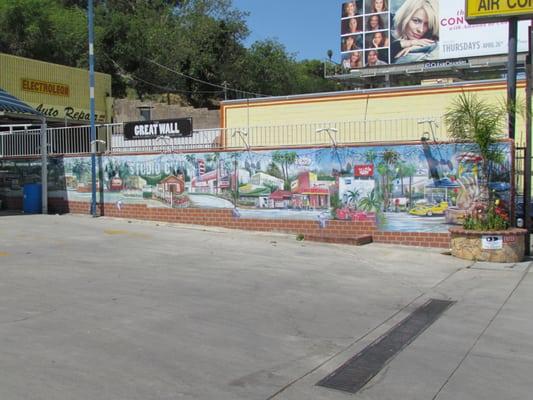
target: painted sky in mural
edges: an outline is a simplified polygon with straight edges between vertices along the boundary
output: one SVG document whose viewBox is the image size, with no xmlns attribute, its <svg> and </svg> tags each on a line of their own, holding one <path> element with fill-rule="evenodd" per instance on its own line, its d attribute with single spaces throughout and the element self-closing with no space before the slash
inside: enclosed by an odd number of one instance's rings
<svg viewBox="0 0 533 400">
<path fill-rule="evenodd" d="M 100 173 L 97 185 L 106 203 L 111 203 L 118 207 L 130 203 L 143 203 L 150 207 L 169 207 L 232 208 L 241 218 L 334 219 L 361 221 L 377 217 L 381 229 L 392 231 L 446 231 L 451 223 L 457 223 L 480 195 L 481 161 L 471 144 L 422 144 L 418 145 L 307 149 L 230 153 L 196 153 L 192 154 L 170 153 L 151 155 L 102 157 L 99 167 Z M 53 159 L 49 168 L 50 196 L 63 197 L 72 201 L 91 201 L 90 158 Z M 0 177 L 1 195 L 20 194 L 20 185 L 25 182 L 38 181 L 38 170 L 31 172 L 31 167 L 4 160 Z M 504 201 L 508 201 L 510 185 L 510 145 L 502 142 L 500 147 L 504 156 L 500 164 L 492 166 L 492 187 Z"/>
</svg>

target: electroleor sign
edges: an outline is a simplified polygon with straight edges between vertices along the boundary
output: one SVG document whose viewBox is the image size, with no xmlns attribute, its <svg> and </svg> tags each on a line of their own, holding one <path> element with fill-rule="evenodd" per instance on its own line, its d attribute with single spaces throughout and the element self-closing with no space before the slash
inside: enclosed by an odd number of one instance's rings
<svg viewBox="0 0 533 400">
<path fill-rule="evenodd" d="M 533 18 L 533 0 L 466 0 L 465 7 L 467 20 L 472 23 L 479 22 L 490 21 L 494 22 L 499 21 L 504 21 L 510 18 L 529 19 Z"/>
</svg>

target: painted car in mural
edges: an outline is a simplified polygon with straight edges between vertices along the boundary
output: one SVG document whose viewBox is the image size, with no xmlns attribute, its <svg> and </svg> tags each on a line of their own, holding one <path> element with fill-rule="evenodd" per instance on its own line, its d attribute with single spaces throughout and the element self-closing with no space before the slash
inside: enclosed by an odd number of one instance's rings
<svg viewBox="0 0 533 400">
<path fill-rule="evenodd" d="M 261 151 L 201 153 L 169 153 L 148 155 L 106 156 L 99 158 L 97 187 L 101 198 L 107 204 L 145 204 L 150 207 L 185 208 L 189 207 L 238 209 L 239 218 L 273 218 L 317 220 L 325 218 L 355 221 L 377 218 L 380 229 L 391 231 L 446 231 L 450 224 L 459 223 L 466 212 L 472 208 L 482 195 L 482 161 L 471 144 L 423 143 L 414 145 L 330 148 L 294 149 L 271 151 Z M 90 157 L 51 158 L 49 169 L 49 195 L 72 201 L 91 201 Z M 2 161 L 0 176 L 0 196 L 20 196 L 23 183 L 39 182 L 39 162 L 17 161 Z M 500 163 L 491 165 L 493 190 L 505 202 L 509 201 L 509 191 L 511 186 L 510 163 L 510 143 L 502 142 L 498 146 L 503 155 Z"/>
<path fill-rule="evenodd" d="M 410 210 L 409 209 L 409 214 L 421 216 L 426 216 L 430 217 L 436 215 L 444 215 L 446 210 L 448 209 L 449 205 L 447 201 L 443 201 L 438 204 L 434 205 L 420 205 L 416 206 Z"/>
</svg>

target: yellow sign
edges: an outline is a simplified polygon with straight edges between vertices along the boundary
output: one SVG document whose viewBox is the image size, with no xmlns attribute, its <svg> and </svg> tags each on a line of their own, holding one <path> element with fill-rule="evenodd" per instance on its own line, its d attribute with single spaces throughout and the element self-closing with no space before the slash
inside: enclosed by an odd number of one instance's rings
<svg viewBox="0 0 533 400">
<path fill-rule="evenodd" d="M 533 0 L 466 0 L 466 18 L 469 22 L 504 21 L 511 18 L 528 19 L 533 18 Z"/>
<path fill-rule="evenodd" d="M 45 94 L 57 96 L 69 97 L 69 86 L 64 84 L 48 82 L 41 81 L 30 79 L 22 78 L 22 90 L 27 91 Z"/>
</svg>

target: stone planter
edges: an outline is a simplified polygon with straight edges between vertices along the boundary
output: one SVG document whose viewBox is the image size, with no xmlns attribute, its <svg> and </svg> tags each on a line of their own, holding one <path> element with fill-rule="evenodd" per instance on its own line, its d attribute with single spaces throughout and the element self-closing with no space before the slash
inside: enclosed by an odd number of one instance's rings
<svg viewBox="0 0 533 400">
<path fill-rule="evenodd" d="M 451 234 L 451 251 L 453 256 L 464 259 L 478 261 L 501 262 L 509 263 L 522 261 L 525 253 L 525 236 L 527 232 L 525 229 L 513 228 L 501 231 L 480 231 L 466 230 L 461 227 L 453 227 L 448 229 Z"/>
</svg>

